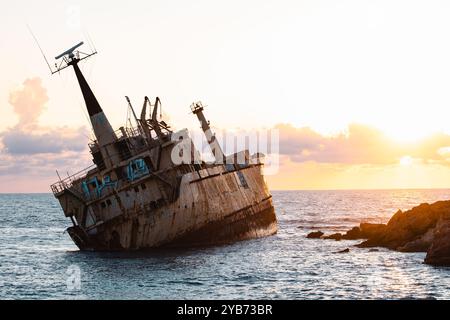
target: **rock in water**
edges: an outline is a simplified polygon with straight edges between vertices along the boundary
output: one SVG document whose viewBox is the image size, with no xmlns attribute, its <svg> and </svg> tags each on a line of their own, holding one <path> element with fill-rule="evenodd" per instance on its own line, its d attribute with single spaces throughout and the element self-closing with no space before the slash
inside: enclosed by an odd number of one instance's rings
<svg viewBox="0 0 450 320">
<path fill-rule="evenodd" d="M 364 239 L 368 239 L 376 237 L 381 234 L 386 230 L 386 225 L 384 224 L 362 223 L 361 223 L 359 227 L 355 227 L 348 231 L 343 235 L 343 239 L 350 240 Z"/>
<path fill-rule="evenodd" d="M 381 234 L 386 231 L 386 225 L 384 224 L 365 223 L 361 223 L 360 226 L 361 233 L 364 238 L 370 238 L 375 237 L 380 234 Z"/>
<path fill-rule="evenodd" d="M 315 231 L 317 232 L 312 232 L 307 235 L 307 238 L 316 239 L 316 238 L 320 238 L 324 233 L 320 231 Z"/>
<path fill-rule="evenodd" d="M 323 238 L 324 239 L 333 239 L 337 241 L 340 241 L 343 237 L 344 236 L 340 233 L 336 233 L 332 234 Z"/>
<path fill-rule="evenodd" d="M 360 244 L 361 247 L 373 247 L 378 246 L 385 247 L 396 250 L 409 251 L 427 251 L 431 243 L 431 235 L 426 233 L 435 227 L 440 218 L 446 215 L 450 210 L 450 201 L 440 201 L 432 204 L 422 204 L 410 210 L 403 212 L 399 210 L 390 220 L 385 227 L 381 227 L 376 231 L 374 229 L 366 241 Z"/>
<path fill-rule="evenodd" d="M 359 227 L 355 227 L 348 231 L 343 235 L 336 233 L 322 238 L 325 239 L 345 239 L 347 240 L 368 239 L 358 245 L 360 247 L 383 247 L 398 251 L 409 252 L 428 252 L 424 263 L 435 265 L 446 266 L 450 266 L 450 201 L 439 201 L 432 204 L 422 204 L 402 213 L 401 209 L 394 214 L 387 224 L 383 224 L 361 223 Z M 323 233 L 319 231 L 310 233 L 307 238 L 318 238 L 322 237 Z M 334 253 L 341 253 L 348 252 L 347 249 Z"/>
<path fill-rule="evenodd" d="M 343 239 L 350 240 L 355 240 L 364 238 L 363 236 L 362 238 L 361 230 L 359 227 L 355 227 L 350 230 L 346 232 L 347 233 L 343 235 Z"/>
<path fill-rule="evenodd" d="M 450 266 L 450 218 L 446 217 L 446 218 L 441 219 L 435 229 L 433 241 L 428 251 L 424 262 L 427 264 L 442 266 Z"/>
<path fill-rule="evenodd" d="M 334 252 L 335 253 L 349 253 L 350 251 L 350 249 L 348 248 L 345 249 L 340 251 Z"/>
<path fill-rule="evenodd" d="M 435 228 L 430 228 L 427 232 L 417 239 L 406 243 L 406 244 L 397 248 L 398 251 L 405 252 L 426 252 L 431 245 L 433 241 Z"/>
</svg>

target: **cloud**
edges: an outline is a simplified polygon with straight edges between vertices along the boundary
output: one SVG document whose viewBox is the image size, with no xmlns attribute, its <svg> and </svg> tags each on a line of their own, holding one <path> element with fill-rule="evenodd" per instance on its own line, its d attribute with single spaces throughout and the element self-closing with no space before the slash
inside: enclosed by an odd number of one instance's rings
<svg viewBox="0 0 450 320">
<path fill-rule="evenodd" d="M 359 189 L 415 189 L 438 188 L 448 188 L 448 181 L 450 181 L 450 171 L 448 165 L 428 163 L 414 163 L 409 166 L 402 166 L 397 163 L 389 165 L 362 164 L 321 163 L 312 161 L 302 162 L 294 162 L 289 160 L 288 156 L 282 156 L 283 160 L 278 174 L 274 175 L 265 175 L 270 189 L 298 189 L 315 190 L 320 189 L 325 190 L 348 189 L 354 190 Z"/>
<path fill-rule="evenodd" d="M 67 171 L 68 168 L 73 168 L 77 171 L 85 167 L 89 160 L 86 154 L 81 154 L 74 152 L 60 152 L 62 153 L 48 154 L 36 154 L 31 157 L 27 155 L 13 155 L 6 153 L 0 153 L 0 176 L 5 176 L 9 175 L 18 177 L 41 177 L 50 176 L 55 180 L 55 169 L 59 169 L 63 172 Z"/>
<path fill-rule="evenodd" d="M 17 130 L 10 130 L 2 134 L 2 139 L 5 152 L 15 155 L 28 154 L 28 155 L 44 153 L 59 153 L 65 151 L 83 151 L 86 146 L 85 130 L 81 128 L 77 130 L 66 128 L 60 128 L 58 129 L 50 129 L 48 132 L 39 134 Z"/>
<path fill-rule="evenodd" d="M 36 123 L 38 118 L 45 109 L 46 104 L 49 99 L 47 95 L 47 90 L 42 86 L 42 82 L 40 78 L 37 77 L 25 80 L 22 87 L 9 93 L 9 102 L 13 107 L 14 112 L 19 116 L 19 122 L 16 127 L 25 128 Z"/>
<path fill-rule="evenodd" d="M 280 138 L 280 154 L 289 156 L 290 160 L 296 162 L 302 162 L 313 161 L 321 163 L 364 164 L 373 164 L 382 165 L 398 163 L 399 159 L 407 155 L 425 162 L 447 162 L 448 154 L 442 150 L 449 150 L 450 142 L 450 136 L 443 133 L 438 133 L 413 143 L 400 143 L 386 136 L 382 131 L 370 126 L 354 123 L 349 125 L 347 131 L 331 136 L 323 135 L 307 127 L 298 128 L 288 124 L 279 124 L 274 127 L 279 130 Z"/>
<path fill-rule="evenodd" d="M 0 192 L 50 192 L 50 185 L 54 183 L 58 180 L 56 173 L 57 168 L 62 178 L 69 174 L 73 174 L 86 167 L 92 164 L 91 160 L 88 153 L 69 152 L 65 152 L 50 154 L 36 154 L 32 156 L 26 155 L 12 155 L 4 152 L 0 152 Z"/>
<path fill-rule="evenodd" d="M 85 149 L 87 138 L 87 133 L 85 128 L 54 127 L 43 127 L 39 125 L 38 117 L 46 110 L 46 105 L 49 100 L 47 95 L 47 91 L 43 86 L 40 78 L 31 78 L 24 81 L 22 87 L 10 92 L 9 98 L 9 102 L 12 106 L 19 119 L 18 123 L 12 128 L 10 128 L 0 134 L 3 146 L 3 152 L 14 155 L 29 154 L 27 155 L 41 154 L 60 153 L 66 151 L 81 151 Z"/>
<path fill-rule="evenodd" d="M 279 129 L 280 173 L 275 176 L 270 177 L 278 188 L 288 185 L 295 189 L 297 185 L 306 188 L 330 188 L 334 186 L 356 188 L 360 186 L 375 187 L 391 179 L 389 186 L 403 186 L 414 185 L 410 178 L 414 176 L 417 181 L 425 181 L 431 186 L 435 185 L 429 176 L 443 185 L 450 163 L 450 136 L 443 133 L 437 133 L 414 143 L 400 143 L 392 139 L 376 128 L 361 124 L 350 124 L 346 131 L 333 135 L 324 135 L 308 127 L 299 128 L 287 123 L 275 125 L 275 129 Z M 68 168 L 82 169 L 92 164 L 89 154 L 86 149 L 88 137 L 86 128 L 56 127 L 48 127 L 40 125 L 39 118 L 44 111 L 49 100 L 47 92 L 39 78 L 32 78 L 24 81 L 23 85 L 9 94 L 9 101 L 19 120 L 15 126 L 0 132 L 0 174 L 2 181 L 0 192 L 25 191 L 49 191 L 49 184 L 55 181 L 55 170 L 59 169 L 62 174 Z M 406 156 L 411 157 L 411 165 L 415 167 L 416 177 L 407 168 L 399 169 L 399 161 Z"/>
<path fill-rule="evenodd" d="M 88 139 L 86 127 L 73 128 L 69 127 L 43 126 L 39 124 L 39 116 L 45 111 L 49 98 L 40 78 L 25 79 L 22 86 L 9 94 L 9 101 L 18 117 L 18 122 L 15 126 L 0 132 L 0 175 L 4 181 L 15 181 L 26 186 L 25 182 L 36 179 L 46 184 L 55 177 L 55 169 L 76 168 L 83 168 L 91 163 L 85 150 L 87 145 Z M 48 186 L 41 185 L 40 190 L 48 190 Z M 7 188 L 15 189 L 11 186 Z"/>
</svg>

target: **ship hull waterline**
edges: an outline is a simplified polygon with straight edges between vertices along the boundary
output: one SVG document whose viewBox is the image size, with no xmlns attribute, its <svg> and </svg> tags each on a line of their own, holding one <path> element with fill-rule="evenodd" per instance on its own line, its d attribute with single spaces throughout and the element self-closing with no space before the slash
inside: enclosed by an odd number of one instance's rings
<svg viewBox="0 0 450 320">
<path fill-rule="evenodd" d="M 80 250 L 93 251 L 131 251 L 155 248 L 208 246 L 232 243 L 238 241 L 264 237 L 277 234 L 277 220 L 271 196 L 258 166 L 254 166 L 239 170 L 248 182 L 248 186 L 244 187 L 240 184 L 236 172 L 228 173 L 196 180 L 191 176 L 187 175 L 181 184 L 180 197 L 177 201 L 165 207 L 150 211 L 138 208 L 131 210 L 95 227 L 95 232 L 89 231 L 77 225 L 68 228 L 67 231 Z"/>
</svg>

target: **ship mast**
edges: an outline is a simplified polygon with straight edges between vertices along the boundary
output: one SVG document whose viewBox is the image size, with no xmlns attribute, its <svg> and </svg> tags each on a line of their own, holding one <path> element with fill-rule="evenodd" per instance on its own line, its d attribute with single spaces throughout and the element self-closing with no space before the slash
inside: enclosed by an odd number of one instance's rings
<svg viewBox="0 0 450 320">
<path fill-rule="evenodd" d="M 226 164 L 226 158 L 219 144 L 215 135 L 211 130 L 209 121 L 207 121 L 203 113 L 204 108 L 201 102 L 191 104 L 191 109 L 192 113 L 196 115 L 199 121 L 208 143 L 214 156 L 217 163 L 222 164 Z"/>
<path fill-rule="evenodd" d="M 78 81 L 86 106 L 94 133 L 106 168 L 111 168 L 114 164 L 119 162 L 118 153 L 115 144 L 117 137 L 111 125 L 103 111 L 98 101 L 82 73 L 78 65 L 79 62 L 97 53 L 85 54 L 75 50 L 83 44 L 83 42 L 80 43 L 62 53 L 54 58 L 57 60 L 62 59 L 60 64 L 54 73 L 58 72 L 70 66 L 72 66 Z"/>
</svg>

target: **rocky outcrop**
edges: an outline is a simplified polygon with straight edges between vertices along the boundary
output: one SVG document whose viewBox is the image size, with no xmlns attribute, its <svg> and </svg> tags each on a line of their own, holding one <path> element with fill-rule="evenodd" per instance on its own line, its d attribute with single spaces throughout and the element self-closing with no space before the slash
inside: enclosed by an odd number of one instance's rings
<svg viewBox="0 0 450 320">
<path fill-rule="evenodd" d="M 328 236 L 322 238 L 325 239 L 332 239 L 338 241 L 340 241 L 343 237 L 344 236 L 340 233 L 335 233 Z"/>
<path fill-rule="evenodd" d="M 320 231 L 316 231 L 314 232 L 310 232 L 307 236 L 307 238 L 314 239 L 321 238 L 324 234 L 324 233 Z"/>
<path fill-rule="evenodd" d="M 434 236 L 434 229 L 438 221 L 447 217 L 450 210 L 450 201 L 440 201 L 433 204 L 422 204 L 410 210 L 403 212 L 400 210 L 392 217 L 384 228 L 382 227 L 377 230 L 373 229 L 373 233 L 368 236 L 366 240 L 358 246 L 363 247 L 374 247 L 379 246 L 401 251 L 427 251 L 433 242 Z"/>
<path fill-rule="evenodd" d="M 435 228 L 430 228 L 428 231 L 418 238 L 414 240 L 407 242 L 403 245 L 396 248 L 396 250 L 404 252 L 426 252 L 430 247 L 433 241 L 434 237 L 434 232 Z"/>
<path fill-rule="evenodd" d="M 343 238 L 348 240 L 363 239 L 369 239 L 374 238 L 386 231 L 386 225 L 384 224 L 361 223 L 359 227 L 355 227 L 350 230 L 345 234 L 344 234 Z"/>
<path fill-rule="evenodd" d="M 345 233 L 344 236 L 346 240 L 352 240 L 361 239 L 365 238 L 362 234 L 360 227 L 355 227 Z"/>
<path fill-rule="evenodd" d="M 366 239 L 374 237 L 379 234 L 385 230 L 386 226 L 385 224 L 381 224 L 361 223 L 359 227 L 355 227 L 348 231 L 344 234 L 339 233 L 335 233 L 327 236 L 322 236 L 323 239 L 330 239 L 338 241 L 343 239 L 345 240 L 349 240 Z"/>
<path fill-rule="evenodd" d="M 347 248 L 345 249 L 344 249 L 340 251 L 334 252 L 335 253 L 348 253 L 351 251 L 349 250 L 351 249 Z"/>
<path fill-rule="evenodd" d="M 360 247 L 384 247 L 398 251 L 409 252 L 427 252 L 425 263 L 436 265 L 450 265 L 450 201 L 440 201 L 432 204 L 422 204 L 410 210 L 403 212 L 400 210 L 394 214 L 387 224 L 381 224 L 361 223 L 359 227 L 355 227 L 348 231 L 344 235 L 334 234 L 323 237 L 325 239 L 333 239 L 337 240 L 344 239 L 348 240 L 367 239 L 358 245 Z"/>
<path fill-rule="evenodd" d="M 441 219 L 436 227 L 434 231 L 434 238 L 425 258 L 425 263 L 434 265 L 445 266 L 450 266 L 450 219 Z"/>
</svg>

